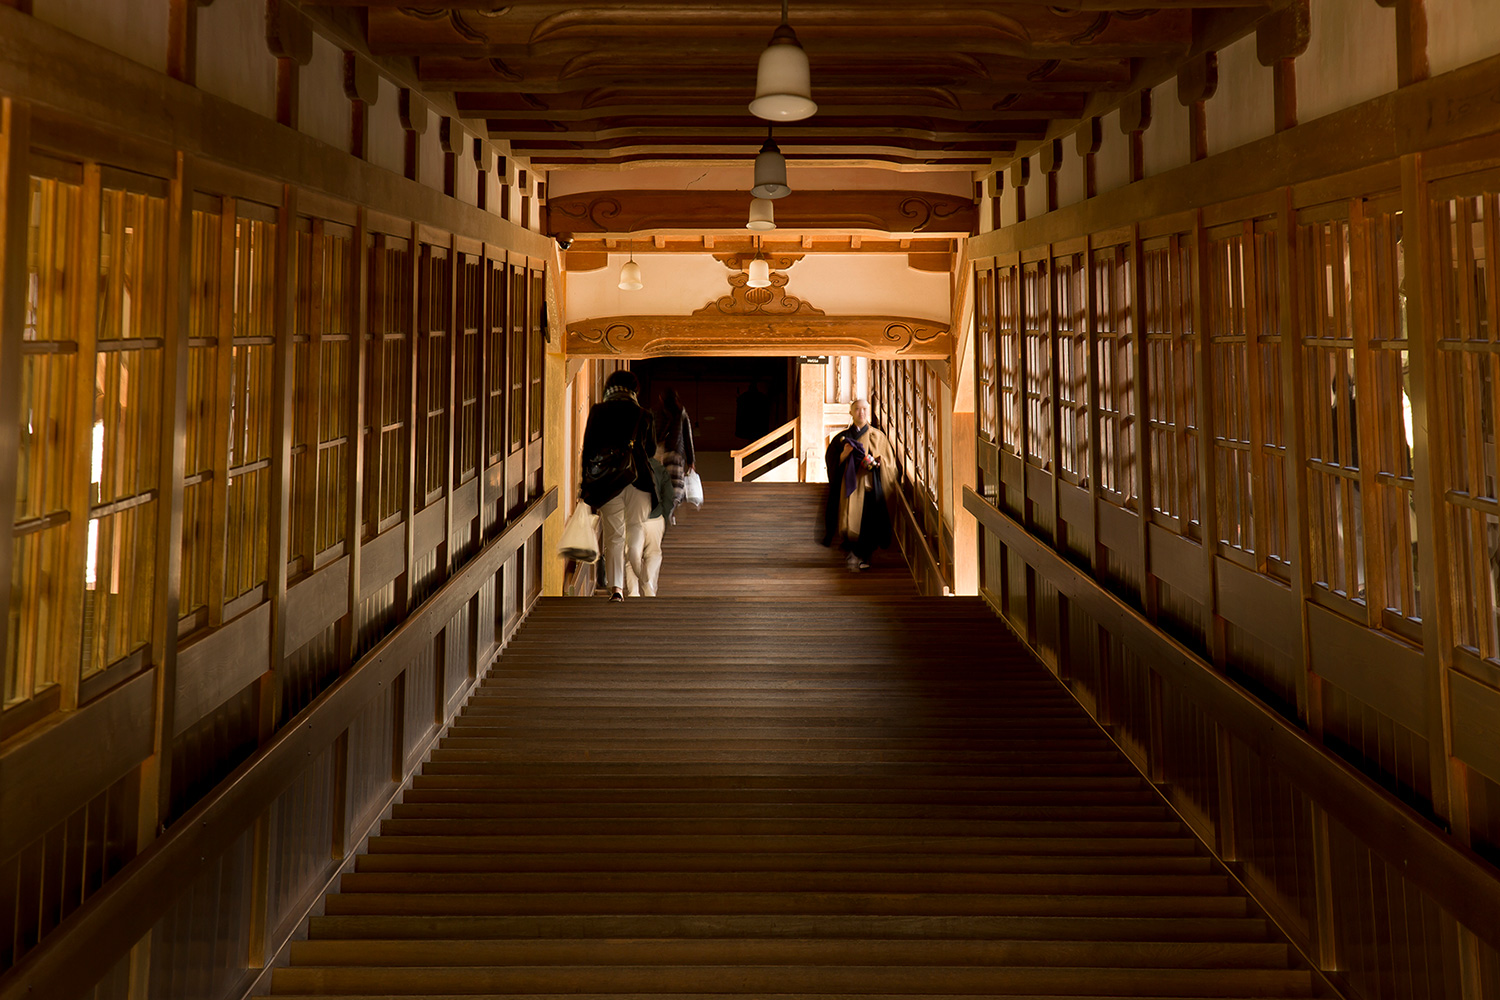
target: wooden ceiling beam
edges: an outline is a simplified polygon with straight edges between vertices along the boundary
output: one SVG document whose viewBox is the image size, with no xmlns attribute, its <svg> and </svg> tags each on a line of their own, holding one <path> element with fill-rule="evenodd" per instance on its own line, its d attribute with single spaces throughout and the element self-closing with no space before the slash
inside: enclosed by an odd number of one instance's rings
<svg viewBox="0 0 1500 1000">
<path fill-rule="evenodd" d="M 1279 5 L 1279 0 L 1007 0 L 1006 7 L 1037 9 L 1051 8 L 1066 12 L 1132 12 L 1144 7 L 1168 10 L 1190 10 L 1202 8 L 1270 8 Z M 533 22 L 576 9 L 579 5 L 571 0 L 515 0 L 503 4 L 495 0 L 420 0 L 424 10 L 491 11 L 502 8 L 517 22 Z M 636 13 L 689 11 L 708 16 L 722 12 L 726 6 L 719 0 L 691 0 L 681 3 L 634 3 L 627 0 L 616 0 L 611 4 L 594 4 L 594 9 L 612 7 Z M 372 11 L 414 7 L 413 0 L 304 0 L 304 6 L 366 8 Z M 747 0 L 741 6 L 759 12 L 758 21 L 765 24 L 769 33 L 779 19 L 779 4 L 772 0 Z M 912 9 L 911 0 L 863 0 L 859 7 L 864 10 L 908 11 Z M 963 9 L 974 7 L 972 0 L 933 0 L 927 7 Z M 802 0 L 804 8 L 815 9 L 814 0 Z M 852 5 L 843 1 L 838 7 L 847 9 Z"/>
<path fill-rule="evenodd" d="M 670 163 L 737 163 L 746 162 L 745 155 L 670 147 L 635 146 L 599 151 L 538 150 L 527 153 L 527 158 L 538 168 L 575 167 L 594 167 Z M 982 169 L 991 165 L 994 157 L 1014 153 L 1015 143 L 997 144 L 997 148 L 987 153 L 928 151 L 914 151 L 885 147 L 864 149 L 852 148 L 829 152 L 800 154 L 798 159 L 812 165 L 832 164 L 841 165 L 860 164 Z"/>
<path fill-rule="evenodd" d="M 754 235 L 739 228 L 687 235 L 664 234 L 659 247 L 657 240 L 645 241 L 633 248 L 637 256 L 656 254 L 686 254 L 699 255 L 711 251 L 717 254 L 751 254 L 758 248 L 769 256 L 808 252 L 803 248 L 801 235 L 778 237 L 778 233 L 786 232 L 785 227 L 768 235 Z M 860 234 L 855 235 L 819 232 L 812 252 L 823 254 L 859 254 L 891 255 L 914 253 L 927 254 L 954 254 L 957 248 L 956 239 L 945 237 L 918 237 L 905 240 Z M 570 271 L 573 254 L 606 254 L 618 248 L 620 240 L 613 238 L 594 238 L 576 235 L 564 259 Z M 904 249 L 901 242 L 907 242 L 911 245 Z"/>
<path fill-rule="evenodd" d="M 521 95 L 459 91 L 454 94 L 460 113 L 466 117 L 500 119 L 534 128 L 596 128 L 606 122 L 640 119 L 708 125 L 743 123 L 747 113 L 746 102 L 699 105 L 686 101 L 628 104 L 607 104 L 590 107 L 537 107 Z M 964 123 L 982 123 L 1060 117 L 1079 117 L 1084 111 L 1088 93 L 1080 92 L 1018 95 L 1003 107 L 964 109 L 911 104 L 891 104 L 880 102 L 832 104 L 820 101 L 817 123 L 876 117 L 889 122 L 912 121 L 943 122 L 954 128 Z"/>
<path fill-rule="evenodd" d="M 582 234 L 629 233 L 663 230 L 742 230 L 749 203 L 749 194 L 737 191 L 620 190 L 552 197 L 546 205 L 546 232 Z M 970 234 L 978 224 L 977 208 L 972 199 L 923 191 L 861 191 L 799 191 L 775 203 L 777 226 L 799 230 L 855 230 L 882 233 Z"/>
<path fill-rule="evenodd" d="M 491 135 L 504 135 L 515 149 L 573 149 L 612 148 L 622 145 L 650 142 L 684 147 L 715 148 L 732 147 L 752 156 L 765 140 L 764 130 L 754 129 L 676 129 L 633 127 L 602 130 L 598 132 L 518 132 L 505 128 L 502 122 L 488 121 Z M 1008 127 L 979 132 L 950 133 L 886 127 L 872 120 L 866 128 L 852 127 L 822 130 L 814 134 L 776 136 L 777 145 L 789 156 L 797 149 L 882 145 L 918 149 L 971 149 L 990 148 L 998 141 L 1029 141 L 1046 137 L 1048 121 L 1006 123 Z"/>
</svg>

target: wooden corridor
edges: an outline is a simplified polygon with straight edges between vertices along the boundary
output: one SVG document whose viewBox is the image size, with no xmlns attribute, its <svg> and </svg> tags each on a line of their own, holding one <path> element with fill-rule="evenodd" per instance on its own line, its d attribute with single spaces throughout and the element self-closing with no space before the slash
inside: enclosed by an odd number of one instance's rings
<svg viewBox="0 0 1500 1000">
<path fill-rule="evenodd" d="M 662 597 L 613 605 L 602 599 L 542 599 L 336 894 L 272 980 L 278 997 L 596 997 L 1314 997 L 1314 977 L 1064 690 L 976 599 L 917 599 L 895 552 L 875 572 L 851 574 L 804 529 L 820 501 L 817 487 L 720 486 L 671 533 Z"/>
</svg>

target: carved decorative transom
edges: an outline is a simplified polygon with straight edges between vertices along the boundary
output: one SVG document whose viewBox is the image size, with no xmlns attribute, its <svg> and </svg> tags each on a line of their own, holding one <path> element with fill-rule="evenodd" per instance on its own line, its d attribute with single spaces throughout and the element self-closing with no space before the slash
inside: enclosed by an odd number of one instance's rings
<svg viewBox="0 0 1500 1000">
<path fill-rule="evenodd" d="M 692 313 L 693 316 L 721 315 L 740 316 L 760 315 L 775 316 L 824 316 L 824 312 L 801 299 L 786 294 L 785 287 L 789 279 L 784 272 L 772 271 L 770 275 L 771 286 L 761 288 L 748 288 L 748 274 L 742 270 L 730 274 L 728 279 L 731 291 Z"/>
</svg>

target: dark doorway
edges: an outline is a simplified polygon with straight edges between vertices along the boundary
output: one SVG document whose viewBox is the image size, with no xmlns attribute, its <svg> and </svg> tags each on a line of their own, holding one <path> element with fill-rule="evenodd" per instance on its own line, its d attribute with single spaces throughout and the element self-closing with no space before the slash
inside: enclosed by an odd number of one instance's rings
<svg viewBox="0 0 1500 1000">
<path fill-rule="evenodd" d="M 660 393 L 669 387 L 674 388 L 692 420 L 699 475 L 708 480 L 726 480 L 733 477 L 729 451 L 742 447 L 757 437 L 785 423 L 796 405 L 792 380 L 795 374 L 795 359 L 779 357 L 705 358 L 667 357 L 633 362 L 631 367 L 641 382 L 643 403 L 657 410 Z M 740 437 L 759 428 L 759 433 L 749 437 Z"/>
</svg>

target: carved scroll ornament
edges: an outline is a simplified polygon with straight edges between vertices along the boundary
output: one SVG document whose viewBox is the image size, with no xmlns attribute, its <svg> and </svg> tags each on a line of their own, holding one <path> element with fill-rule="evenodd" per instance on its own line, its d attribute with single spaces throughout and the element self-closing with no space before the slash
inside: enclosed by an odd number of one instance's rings
<svg viewBox="0 0 1500 1000">
<path fill-rule="evenodd" d="M 952 353 L 952 336 L 945 324 L 910 318 L 882 316 L 831 317 L 819 315 L 777 317 L 762 315 L 718 315 L 682 316 L 627 316 L 603 318 L 569 324 L 567 339 L 568 355 L 635 359 L 660 356 L 780 356 L 830 354 L 933 360 L 948 359 Z"/>
</svg>

